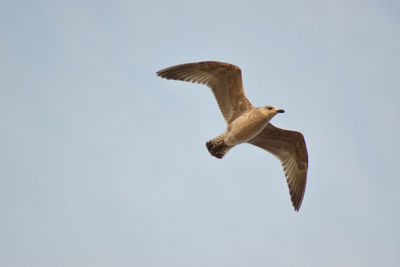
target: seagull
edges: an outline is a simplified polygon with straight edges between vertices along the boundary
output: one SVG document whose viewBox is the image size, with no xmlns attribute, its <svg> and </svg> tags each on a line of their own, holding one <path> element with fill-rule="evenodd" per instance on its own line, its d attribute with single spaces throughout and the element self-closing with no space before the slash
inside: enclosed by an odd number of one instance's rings
<svg viewBox="0 0 400 267">
<path fill-rule="evenodd" d="M 244 93 L 240 68 L 232 64 L 214 61 L 206 61 L 201 62 L 182 64 L 166 68 L 157 72 L 158 76 L 168 79 L 186 81 L 196 83 L 203 84 L 209 87 L 213 93 L 226 123 L 226 130 L 218 136 L 206 142 L 206 146 L 211 155 L 220 159 L 232 148 L 237 145 L 244 143 L 248 143 L 261 148 L 271 153 L 280 160 L 283 168 L 288 185 L 292 203 L 295 211 L 299 211 L 304 195 L 306 186 L 308 163 L 308 154 L 304 138 L 302 133 L 296 131 L 286 130 L 274 126 L 269 122 L 273 117 L 279 113 L 284 113 L 284 110 L 270 105 L 261 107 L 257 107 L 253 106 Z"/>
</svg>

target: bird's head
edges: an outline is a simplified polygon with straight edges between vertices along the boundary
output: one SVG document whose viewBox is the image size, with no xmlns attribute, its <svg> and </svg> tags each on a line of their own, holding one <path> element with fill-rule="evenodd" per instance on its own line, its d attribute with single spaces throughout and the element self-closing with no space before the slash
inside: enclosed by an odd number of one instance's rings
<svg viewBox="0 0 400 267">
<path fill-rule="evenodd" d="M 284 110 L 282 109 L 280 109 L 276 107 L 268 105 L 269 106 L 265 106 L 261 108 L 264 115 L 270 118 L 274 117 L 277 113 L 284 113 Z"/>
</svg>

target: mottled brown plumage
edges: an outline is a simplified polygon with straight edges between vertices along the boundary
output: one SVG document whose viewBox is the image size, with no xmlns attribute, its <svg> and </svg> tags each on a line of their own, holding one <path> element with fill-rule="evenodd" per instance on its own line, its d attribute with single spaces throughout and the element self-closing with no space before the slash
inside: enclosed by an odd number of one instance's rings
<svg viewBox="0 0 400 267">
<path fill-rule="evenodd" d="M 174 66 L 156 72 L 158 76 L 168 79 L 187 81 L 204 84 L 211 88 L 227 124 L 227 128 L 224 133 L 206 143 L 207 148 L 212 155 L 218 158 L 222 158 L 231 148 L 239 144 L 247 142 L 270 152 L 281 161 L 289 188 L 292 204 L 297 212 L 300 207 L 303 199 L 306 186 L 308 162 L 308 157 L 307 150 L 303 135 L 299 132 L 286 130 L 275 127 L 269 122 L 277 113 L 283 113 L 284 111 L 273 106 L 257 107 L 253 106 L 245 95 L 242 83 L 241 71 L 239 67 L 226 63 L 211 61 L 191 63 Z"/>
</svg>

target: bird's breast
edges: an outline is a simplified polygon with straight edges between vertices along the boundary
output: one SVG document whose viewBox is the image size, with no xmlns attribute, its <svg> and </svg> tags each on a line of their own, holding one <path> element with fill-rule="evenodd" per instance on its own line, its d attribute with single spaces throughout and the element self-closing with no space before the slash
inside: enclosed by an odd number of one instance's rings
<svg viewBox="0 0 400 267">
<path fill-rule="evenodd" d="M 225 137 L 224 140 L 225 144 L 232 146 L 249 141 L 261 132 L 265 128 L 269 121 L 269 119 L 264 116 L 259 112 L 255 111 L 246 113 L 239 117 L 229 124 L 227 129 L 225 133 Z"/>
</svg>

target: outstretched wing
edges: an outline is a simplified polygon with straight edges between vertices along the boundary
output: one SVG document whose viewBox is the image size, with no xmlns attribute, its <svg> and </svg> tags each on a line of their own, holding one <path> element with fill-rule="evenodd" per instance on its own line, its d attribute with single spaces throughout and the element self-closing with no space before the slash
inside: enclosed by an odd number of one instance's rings
<svg viewBox="0 0 400 267">
<path fill-rule="evenodd" d="M 303 135 L 299 132 L 286 130 L 275 127 L 269 123 L 265 129 L 258 135 L 248 142 L 249 143 L 264 149 L 268 151 L 280 159 L 284 170 L 291 197 L 292 203 L 296 211 L 298 211 L 301 205 L 303 199 L 306 186 L 308 162 L 308 155 L 306 146 Z"/>
<path fill-rule="evenodd" d="M 157 75 L 163 78 L 193 82 L 207 85 L 212 91 L 215 97 L 226 122 L 229 123 L 238 117 L 244 112 L 252 108 L 253 107 L 245 95 L 242 83 L 241 71 L 239 67 L 226 63 L 211 61 L 207 61 L 205 62 L 191 63 L 173 66 L 159 71 L 158 70 Z"/>
</svg>

